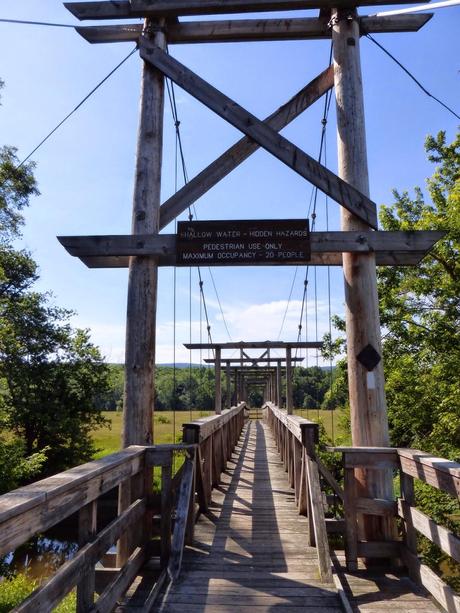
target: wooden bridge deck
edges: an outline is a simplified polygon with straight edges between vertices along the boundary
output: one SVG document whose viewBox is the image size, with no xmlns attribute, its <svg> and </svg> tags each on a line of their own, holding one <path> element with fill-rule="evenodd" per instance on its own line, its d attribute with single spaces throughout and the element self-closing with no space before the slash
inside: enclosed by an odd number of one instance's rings
<svg viewBox="0 0 460 613">
<path fill-rule="evenodd" d="M 238 446 L 218 488 L 213 491 L 213 500 L 208 516 L 202 516 L 196 526 L 194 545 L 186 548 L 180 579 L 169 588 L 155 610 L 163 612 L 178 611 L 216 613 L 233 612 L 298 611 L 338 613 L 341 609 L 339 598 L 333 585 L 319 583 L 316 550 L 307 545 L 308 520 L 298 514 L 293 491 L 288 484 L 286 475 L 270 431 L 260 421 L 250 421 L 244 430 Z"/>
<path fill-rule="evenodd" d="M 343 610 L 336 586 L 319 582 L 316 549 L 307 544 L 308 524 L 306 517 L 299 516 L 293 491 L 288 484 L 288 479 L 269 428 L 260 421 L 250 420 L 244 429 L 239 442 L 218 487 L 213 492 L 209 513 L 201 516 L 196 526 L 194 544 L 186 547 L 180 578 L 163 593 L 153 610 L 159 613 L 182 612 L 219 613 L 231 612 L 254 613 L 274 612 L 337 613 Z M 368 571 L 363 568 L 352 574 L 342 569 L 339 575 L 353 613 L 380 613 L 391 610 L 400 613 L 439 612 L 439 608 L 426 596 L 426 592 L 406 577 L 386 572 Z M 117 611 L 146 611 L 139 602 L 129 599 Z M 345 561 L 339 555 L 339 563 Z"/>
</svg>

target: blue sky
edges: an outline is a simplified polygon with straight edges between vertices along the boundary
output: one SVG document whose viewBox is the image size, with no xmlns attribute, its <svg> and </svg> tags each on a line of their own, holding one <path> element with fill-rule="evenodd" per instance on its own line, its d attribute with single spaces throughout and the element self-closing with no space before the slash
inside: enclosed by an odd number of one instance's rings
<svg viewBox="0 0 460 613">
<path fill-rule="evenodd" d="M 73 324 L 92 329 L 92 337 L 110 361 L 123 361 L 127 276 L 126 270 L 90 270 L 68 255 L 56 240 L 57 235 L 127 234 L 130 230 L 135 148 L 139 93 L 140 61 L 136 53 L 34 156 L 41 196 L 33 200 L 27 213 L 23 241 L 40 266 L 39 290 L 52 290 L 56 304 L 76 310 Z M 71 29 L 0 24 L 1 65 L 0 74 L 6 84 L 0 109 L 1 144 L 16 145 L 21 159 L 134 47 L 131 43 L 90 46 Z M 419 90 L 386 55 L 365 38 L 361 41 L 371 193 L 377 204 L 392 202 L 391 189 L 410 189 L 423 183 L 432 170 L 422 149 L 425 137 L 444 129 L 452 140 L 459 122 Z M 299 42 L 174 46 L 169 50 L 177 58 L 261 118 L 269 114 L 327 66 L 330 49 L 329 41 L 303 41 Z M 197 219 L 294 218 L 306 216 L 312 187 L 264 151 L 259 151 L 196 204 Z M 277 340 L 295 272 L 293 267 L 213 268 L 214 279 L 232 340 Z M 430 91 L 458 111 L 460 87 L 460 7 L 439 10 L 420 33 L 374 35 L 410 69 Z M 240 137 L 239 132 L 180 90 L 176 91 L 188 175 L 193 176 Z M 310 270 L 308 313 L 308 339 L 313 340 L 328 330 L 329 310 L 339 314 L 344 310 L 341 270 L 331 270 L 331 305 L 329 309 L 327 271 L 318 267 L 316 275 Z M 188 269 L 177 269 L 176 360 L 187 361 L 190 355 L 181 347 L 190 337 L 190 300 L 192 340 L 200 341 L 200 308 L 197 270 L 192 270 L 190 298 Z M 173 268 L 163 268 L 159 280 L 157 362 L 171 362 L 173 357 Z M 14 3 L 2 3 L 0 17 L 5 18 L 75 23 L 73 18 L 58 1 L 21 0 Z M 321 100 L 282 133 L 316 158 L 318 152 L 323 104 Z M 163 200 L 174 192 L 175 138 L 171 113 L 166 103 L 164 155 Z M 281 339 L 294 340 L 297 336 L 305 270 L 299 267 Z M 202 270 L 214 341 L 229 341 L 208 269 Z M 336 172 L 335 105 L 331 106 L 327 134 L 327 165 Z M 326 198 L 318 196 L 317 230 L 326 229 Z M 338 204 L 329 202 L 329 229 L 339 229 Z"/>
</svg>

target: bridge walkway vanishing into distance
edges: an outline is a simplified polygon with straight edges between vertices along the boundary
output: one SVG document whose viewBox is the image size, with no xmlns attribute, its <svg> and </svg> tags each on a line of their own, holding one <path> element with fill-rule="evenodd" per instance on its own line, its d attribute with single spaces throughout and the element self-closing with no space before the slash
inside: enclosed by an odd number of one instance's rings
<svg viewBox="0 0 460 613">
<path fill-rule="evenodd" d="M 270 402 L 265 405 L 262 419 L 247 419 L 247 406 L 243 402 L 218 414 L 185 424 L 183 444 L 131 447 L 0 496 L 0 557 L 63 520 L 78 515 L 79 550 L 15 609 L 19 612 L 49 613 L 75 588 L 77 595 L 77 613 L 130 612 L 275 612 L 338 613 L 394 611 L 408 613 L 437 611 L 460 612 L 460 598 L 417 557 L 416 531 L 431 539 L 456 561 L 460 558 L 460 539 L 415 508 L 412 482 L 417 479 L 456 497 L 460 491 L 460 465 L 415 450 L 383 448 L 341 448 L 345 485 L 339 485 L 315 452 L 319 425 L 288 413 Z M 356 476 L 361 468 L 390 469 L 399 476 L 402 495 L 395 501 L 359 497 Z M 392 541 L 364 541 L 359 531 L 359 516 L 400 517 L 402 532 Z M 115 501 L 118 489 L 118 506 L 115 519 L 101 523 L 97 507 L 109 493 Z M 152 492 L 152 470 L 161 470 L 161 493 Z M 174 453 L 185 461 L 174 476 Z M 345 551 L 333 549 L 344 535 Z M 338 535 L 328 539 L 328 532 Z"/>
<path fill-rule="evenodd" d="M 286 470 L 269 427 L 262 421 L 255 419 L 247 423 L 219 484 L 213 491 L 208 513 L 200 516 L 196 525 L 193 542 L 185 549 L 180 578 L 164 589 L 153 610 L 160 613 L 183 612 L 223 613 L 228 612 L 254 613 L 277 612 L 336 613 L 346 610 L 347 602 L 352 611 L 380 612 L 392 609 L 406 613 L 439 611 L 423 590 L 409 579 L 386 572 L 369 573 L 364 570 L 345 574 L 343 569 L 327 581 L 319 580 L 317 548 L 310 545 L 308 538 L 309 522 L 300 512 L 294 489 L 290 487 Z M 129 597 L 126 606 L 119 607 L 118 612 L 138 610 L 136 606 L 129 606 Z M 338 593 L 343 590 L 342 599 Z"/>
</svg>

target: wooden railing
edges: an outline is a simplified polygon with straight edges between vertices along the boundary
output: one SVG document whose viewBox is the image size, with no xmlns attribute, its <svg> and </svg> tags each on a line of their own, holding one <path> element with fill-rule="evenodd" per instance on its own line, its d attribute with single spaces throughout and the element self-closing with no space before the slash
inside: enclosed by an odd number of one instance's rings
<svg viewBox="0 0 460 613">
<path fill-rule="evenodd" d="M 212 488 L 219 483 L 221 473 L 224 471 L 242 431 L 248 411 L 246 403 L 242 402 L 236 406 L 223 411 L 219 414 L 183 424 L 183 438 L 184 442 L 198 445 L 197 478 L 202 494 L 199 499 L 200 510 L 205 513 L 211 500 Z"/>
<path fill-rule="evenodd" d="M 133 446 L 95 461 L 77 467 L 0 496 L 0 557 L 9 553 L 38 533 L 43 532 L 78 512 L 79 548 L 75 556 L 61 567 L 14 610 L 23 612 L 48 613 L 76 587 L 78 613 L 112 611 L 145 562 L 156 555 L 152 533 L 155 515 L 160 514 L 160 536 L 159 576 L 143 607 L 149 611 L 166 580 L 177 580 L 181 566 L 184 544 L 193 537 L 193 527 L 199 512 L 207 509 L 210 499 L 210 488 L 216 483 L 239 438 L 244 422 L 246 405 L 242 403 L 217 416 L 184 425 L 184 437 L 194 441 L 175 445 Z M 97 524 L 98 499 L 118 487 L 118 513 L 115 519 L 100 530 Z M 161 468 L 161 492 L 159 496 L 153 493 L 153 470 L 156 466 Z M 173 477 L 174 454 L 185 460 Z M 117 556 L 107 553 L 117 544 Z"/>
<path fill-rule="evenodd" d="M 347 566 L 352 569 L 357 567 L 357 560 L 361 557 L 369 557 L 400 558 L 407 568 L 411 578 L 428 590 L 438 603 L 450 613 L 460 613 L 460 597 L 435 573 L 427 566 L 421 562 L 417 554 L 417 541 L 419 532 L 457 562 L 460 562 L 460 539 L 448 529 L 438 524 L 425 514 L 415 507 L 414 480 L 418 479 L 457 498 L 460 498 L 460 464 L 443 459 L 433 457 L 419 450 L 382 448 L 335 448 L 342 453 L 345 475 L 344 490 L 345 494 L 344 505 L 346 524 L 346 556 Z M 355 469 L 364 469 L 387 468 L 399 471 L 401 495 L 396 501 L 359 497 L 359 483 Z M 403 521 L 402 534 L 399 540 L 378 542 L 363 542 L 360 538 L 360 522 L 362 514 L 393 518 L 398 517 Z"/>
<path fill-rule="evenodd" d="M 309 522 L 309 545 L 316 546 L 318 557 L 318 569 L 321 580 L 327 582 L 332 580 L 331 562 L 324 509 L 324 500 L 320 480 L 320 467 L 326 470 L 321 464 L 315 452 L 315 446 L 318 441 L 318 424 L 294 415 L 287 415 L 286 411 L 280 409 L 268 401 L 263 408 L 264 418 L 272 431 L 282 460 L 288 475 L 289 482 L 294 491 L 300 514 L 307 515 Z M 342 492 L 330 473 L 329 476 L 338 492 Z"/>
</svg>

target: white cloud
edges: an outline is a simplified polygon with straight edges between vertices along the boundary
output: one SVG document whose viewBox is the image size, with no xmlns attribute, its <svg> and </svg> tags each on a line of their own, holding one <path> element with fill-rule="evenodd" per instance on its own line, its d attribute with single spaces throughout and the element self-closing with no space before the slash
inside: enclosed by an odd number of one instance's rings
<svg viewBox="0 0 460 613">
<path fill-rule="evenodd" d="M 292 300 L 286 313 L 286 308 L 288 304 L 286 300 L 273 301 L 253 304 L 238 304 L 224 307 L 224 315 L 234 342 L 242 340 L 248 341 L 281 340 L 297 340 L 301 305 L 301 300 Z M 190 329 L 192 342 L 200 342 L 200 331 L 202 341 L 206 343 L 207 335 L 205 322 L 193 321 L 183 320 L 168 320 L 157 323 L 156 363 L 190 362 L 190 352 L 183 346 L 190 340 Z M 113 324 L 82 321 L 76 316 L 73 322 L 75 326 L 90 328 L 92 341 L 99 346 L 108 362 L 124 362 L 125 323 Z M 324 334 L 329 331 L 329 307 L 326 301 L 318 300 L 317 304 L 309 300 L 305 308 L 308 315 L 308 341 L 321 340 Z M 229 340 L 225 332 L 220 311 L 216 310 L 211 316 L 211 331 L 214 342 L 225 342 Z M 332 304 L 332 313 L 341 313 L 343 309 L 341 303 Z M 192 363 L 199 363 L 200 351 L 192 351 Z M 302 325 L 302 340 L 305 340 L 306 325 L 305 310 Z M 175 329 L 176 348 L 174 356 L 174 325 Z M 281 335 L 280 330 L 284 315 L 285 319 Z M 202 352 L 202 358 L 208 357 L 207 352 Z M 254 355 L 261 352 L 247 352 Z M 315 356 L 314 350 L 310 355 Z M 213 309 L 218 306 L 212 304 Z"/>
</svg>

